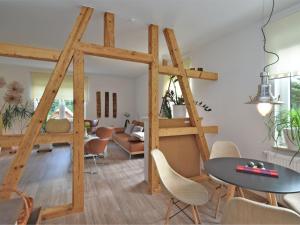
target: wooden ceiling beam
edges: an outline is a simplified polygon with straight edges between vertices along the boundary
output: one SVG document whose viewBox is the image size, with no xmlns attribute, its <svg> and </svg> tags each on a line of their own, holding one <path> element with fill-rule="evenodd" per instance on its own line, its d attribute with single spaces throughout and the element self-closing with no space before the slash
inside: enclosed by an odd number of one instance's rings
<svg viewBox="0 0 300 225">
<path fill-rule="evenodd" d="M 115 47 L 115 18 L 113 13 L 105 12 L 104 17 L 104 46 L 107 47 Z"/>
<path fill-rule="evenodd" d="M 90 43 L 84 43 L 82 42 L 77 44 L 76 49 L 79 50 L 88 55 L 98 56 L 103 57 L 121 60 L 128 61 L 143 63 L 148 64 L 152 62 L 152 57 L 150 54 L 134 51 L 123 49 L 108 47 Z"/>
<path fill-rule="evenodd" d="M 199 71 L 193 70 L 185 69 L 186 73 L 189 78 L 194 78 L 206 80 L 218 80 L 218 73 L 212 72 L 203 71 Z M 172 66 L 168 66 L 160 65 L 159 68 L 159 73 L 165 75 L 173 75 L 182 76 L 178 68 Z"/>
<path fill-rule="evenodd" d="M 30 59 L 44 61 L 56 62 L 59 58 L 61 53 L 61 51 L 52 49 L 40 48 L 32 47 L 23 45 L 19 45 L 7 43 L 0 43 L 0 56 L 10 57 L 19 58 Z"/>
</svg>

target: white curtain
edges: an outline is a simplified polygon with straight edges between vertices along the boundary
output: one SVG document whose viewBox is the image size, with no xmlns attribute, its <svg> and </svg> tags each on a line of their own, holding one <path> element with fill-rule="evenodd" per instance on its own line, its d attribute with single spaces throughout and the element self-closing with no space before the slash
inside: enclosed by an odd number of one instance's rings
<svg viewBox="0 0 300 225">
<path fill-rule="evenodd" d="M 40 99 L 42 96 L 51 74 L 50 72 L 33 72 L 31 73 L 32 87 L 32 92 L 31 90 L 32 95 L 32 99 Z M 55 99 L 72 100 L 73 100 L 73 76 L 67 74 L 64 79 L 62 83 L 61 87 L 60 87 Z M 86 76 L 85 79 L 85 94 L 84 92 L 86 102 L 88 99 L 88 80 Z"/>
</svg>

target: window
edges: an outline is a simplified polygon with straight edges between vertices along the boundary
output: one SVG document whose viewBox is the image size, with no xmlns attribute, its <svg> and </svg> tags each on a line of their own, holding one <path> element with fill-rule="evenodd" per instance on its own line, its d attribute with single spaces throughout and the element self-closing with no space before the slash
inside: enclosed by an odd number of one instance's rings
<svg viewBox="0 0 300 225">
<path fill-rule="evenodd" d="M 298 12 L 271 23 L 267 30 L 267 48 L 274 52 L 278 54 L 280 58 L 279 62 L 274 65 L 270 67 L 270 79 L 273 81 L 274 93 L 276 96 L 280 95 L 280 99 L 285 103 L 282 105 L 275 107 L 275 113 L 280 110 L 293 108 L 298 110 L 300 107 L 300 31 L 299 26 L 300 16 L 300 12 Z M 273 56 L 268 55 L 267 61 L 270 63 L 274 61 Z M 285 145 L 284 139 L 281 139 L 279 144 Z"/>
<path fill-rule="evenodd" d="M 50 109 L 48 113 L 47 119 L 52 118 L 66 118 L 72 120 L 73 116 L 73 77 L 67 75 L 64 79 L 62 84 Z M 42 96 L 45 88 L 51 75 L 50 73 L 40 72 L 32 72 L 31 76 L 32 82 L 32 89 L 31 93 L 33 100 L 34 98 L 35 106 L 36 107 Z M 87 78 L 85 78 L 85 99 L 86 101 L 88 96 L 87 87 Z"/>
</svg>

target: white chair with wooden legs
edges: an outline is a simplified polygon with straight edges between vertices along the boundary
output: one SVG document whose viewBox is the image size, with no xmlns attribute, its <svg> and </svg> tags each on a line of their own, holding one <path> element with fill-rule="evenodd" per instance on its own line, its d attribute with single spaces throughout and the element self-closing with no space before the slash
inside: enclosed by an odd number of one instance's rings
<svg viewBox="0 0 300 225">
<path fill-rule="evenodd" d="M 200 215 L 198 211 L 197 207 L 204 204 L 208 202 L 208 193 L 205 187 L 198 183 L 182 176 L 172 169 L 161 151 L 157 149 L 151 151 L 160 179 L 162 187 L 165 189 L 170 196 L 170 199 L 166 215 L 165 224 L 169 224 L 169 219 L 176 215 L 180 212 L 182 212 L 191 219 L 190 217 L 184 210 L 190 206 L 191 206 L 193 217 L 192 221 L 196 224 L 200 223 Z M 177 206 L 181 210 L 170 217 L 171 210 L 173 205 Z M 176 204 L 179 202 L 185 203 L 187 207 L 181 208 Z"/>
<path fill-rule="evenodd" d="M 221 220 L 221 224 L 300 224 L 300 215 L 291 210 L 284 208 L 275 206 L 271 206 L 266 204 L 253 201 L 248 199 L 242 198 L 233 198 L 228 202 L 226 206 Z"/>
<path fill-rule="evenodd" d="M 213 145 L 210 154 L 210 159 L 216 158 L 227 157 L 241 157 L 240 153 L 237 146 L 232 142 L 228 141 L 216 141 Z M 209 175 L 210 179 L 218 185 L 215 190 L 212 196 L 212 200 L 216 195 L 218 197 L 217 204 L 215 212 L 215 217 L 216 219 L 219 211 L 219 210 L 221 199 L 227 195 L 226 193 L 222 195 L 221 193 L 223 188 L 228 186 L 228 184 L 217 178 L 211 175 Z M 244 197 L 244 194 L 241 188 L 238 187 L 238 191 L 239 191 L 241 196 Z M 236 189 L 232 190 L 235 191 L 235 190 Z"/>
<path fill-rule="evenodd" d="M 300 214 L 300 193 L 295 193 L 291 194 L 288 194 L 284 195 L 283 199 L 286 204 L 289 208 L 293 210 L 299 214 Z"/>
</svg>

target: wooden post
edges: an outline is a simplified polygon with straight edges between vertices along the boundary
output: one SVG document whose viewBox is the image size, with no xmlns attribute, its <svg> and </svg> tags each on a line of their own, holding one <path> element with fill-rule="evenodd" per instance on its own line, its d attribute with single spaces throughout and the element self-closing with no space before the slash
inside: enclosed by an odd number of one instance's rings
<svg viewBox="0 0 300 225">
<path fill-rule="evenodd" d="M 73 68 L 74 66 L 73 75 L 73 90 L 74 118 L 73 123 L 74 127 L 73 142 L 73 181 L 72 198 L 73 210 L 78 211 L 83 211 L 84 205 L 84 57 L 83 53 L 79 51 L 75 51 L 73 58 Z"/>
<path fill-rule="evenodd" d="M 158 106 L 158 87 L 159 83 L 158 64 L 159 64 L 158 59 L 158 26 L 150 24 L 148 28 L 148 48 L 149 54 L 151 54 L 153 59 L 149 66 L 149 108 L 149 146 L 148 151 L 149 149 L 148 156 L 148 177 L 149 181 L 150 193 L 154 193 L 159 191 L 159 180 L 157 172 L 151 154 L 151 150 L 159 148 L 159 129 Z"/>
<path fill-rule="evenodd" d="M 39 133 L 41 128 L 44 121 L 61 84 L 65 76 L 65 74 L 73 56 L 74 52 L 74 47 L 80 40 L 86 28 L 93 11 L 94 10 L 90 8 L 82 7 L 80 13 L 70 34 L 53 72 L 49 80 L 42 97 L 25 133 L 19 147 L 19 149 L 6 174 L 3 180 L 2 188 L 16 188 L 23 171 L 31 153 L 31 150 L 34 144 L 35 140 Z M 2 194 L 0 197 L 9 198 L 11 194 L 10 192 L 2 192 Z"/>
<path fill-rule="evenodd" d="M 198 134 L 196 134 L 196 138 L 202 159 L 203 160 L 209 160 L 209 152 L 208 147 L 204 133 L 203 127 L 201 125 L 201 121 L 197 111 L 189 84 L 187 74 L 183 63 L 181 54 L 175 36 L 173 29 L 165 28 L 164 33 L 165 37 L 174 67 L 178 67 L 179 71 L 182 76 L 177 76 L 180 86 L 185 102 L 189 114 L 191 125 L 192 127 L 196 127 L 198 131 Z"/>
<path fill-rule="evenodd" d="M 104 17 L 104 46 L 109 47 L 115 47 L 115 37 L 114 20 L 114 14 L 107 12 L 105 12 Z"/>
</svg>

